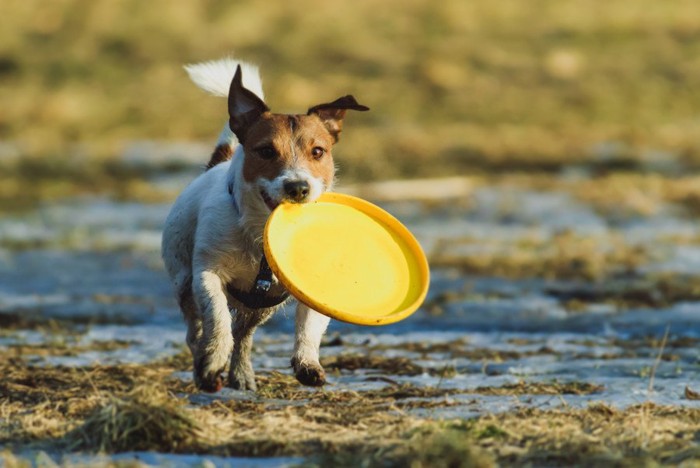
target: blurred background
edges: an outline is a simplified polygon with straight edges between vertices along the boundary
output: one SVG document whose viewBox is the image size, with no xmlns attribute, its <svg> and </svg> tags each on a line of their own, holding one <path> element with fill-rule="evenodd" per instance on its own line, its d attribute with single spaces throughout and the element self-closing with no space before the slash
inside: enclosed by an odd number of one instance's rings
<svg viewBox="0 0 700 468">
<path fill-rule="evenodd" d="M 571 166 L 597 171 L 617 170 L 686 174 L 700 164 L 700 86 L 700 17 L 695 0 L 528 0 L 473 1 L 367 0 L 340 3 L 309 0 L 261 4 L 253 1 L 3 0 L 0 9 L 0 207 L 6 211 L 57 197 L 99 192 L 129 199 L 170 200 L 174 194 L 144 181 L 144 171 L 159 161 L 172 169 L 184 160 L 204 162 L 226 115 L 224 100 L 205 95 L 189 81 L 181 65 L 231 55 L 260 65 L 270 106 L 279 112 L 303 112 L 310 106 L 350 92 L 373 109 L 370 113 L 350 116 L 337 157 L 342 182 L 451 175 L 550 174 Z M 203 146 L 172 145 L 195 142 Z"/>
</svg>

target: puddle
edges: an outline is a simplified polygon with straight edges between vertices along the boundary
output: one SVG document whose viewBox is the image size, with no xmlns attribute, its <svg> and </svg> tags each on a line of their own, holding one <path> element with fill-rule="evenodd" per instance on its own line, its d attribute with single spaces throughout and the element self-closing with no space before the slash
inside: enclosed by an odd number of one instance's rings
<svg viewBox="0 0 700 468">
<path fill-rule="evenodd" d="M 283 468 L 299 466 L 303 462 L 303 458 L 297 457 L 278 457 L 264 458 L 242 457 L 225 457 L 179 454 L 163 454 L 151 452 L 126 452 L 108 456 L 98 455 L 67 454 L 40 452 L 27 452 L 23 457 L 34 460 L 37 466 L 53 466 L 57 463 L 70 466 L 121 466 L 159 466 L 171 468 L 188 468 L 194 466 L 224 468 L 234 467 L 241 468 Z"/>
</svg>

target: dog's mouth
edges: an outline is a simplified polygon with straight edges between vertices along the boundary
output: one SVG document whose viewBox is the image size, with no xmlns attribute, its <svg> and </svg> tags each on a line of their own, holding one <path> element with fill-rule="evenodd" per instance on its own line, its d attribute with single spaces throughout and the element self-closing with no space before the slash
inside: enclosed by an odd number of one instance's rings
<svg viewBox="0 0 700 468">
<path fill-rule="evenodd" d="M 278 202 L 273 199 L 263 190 L 261 190 L 260 193 L 262 199 L 271 212 L 272 211 L 279 205 L 279 202 Z"/>
</svg>

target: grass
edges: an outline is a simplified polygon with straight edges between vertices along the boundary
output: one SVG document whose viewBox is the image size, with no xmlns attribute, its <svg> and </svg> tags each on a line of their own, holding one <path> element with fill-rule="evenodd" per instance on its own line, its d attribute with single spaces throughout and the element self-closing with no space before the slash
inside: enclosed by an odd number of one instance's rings
<svg viewBox="0 0 700 468">
<path fill-rule="evenodd" d="M 169 394 L 162 388 L 155 387 L 139 387 L 121 398 L 109 397 L 85 418 L 83 423 L 64 437 L 71 450 L 85 450 L 111 453 L 136 450 L 151 450 L 154 446 L 165 452 L 176 452 L 206 442 L 215 428 L 206 429 L 203 424 L 195 419 L 193 413 L 184 409 L 184 401 Z"/>
<path fill-rule="evenodd" d="M 645 246 L 641 245 L 628 244 L 622 236 L 613 232 L 597 235 L 581 235 L 568 231 L 561 231 L 550 237 L 533 232 L 532 236 L 525 236 L 517 241 L 493 239 L 455 238 L 443 239 L 430 254 L 430 262 L 433 267 L 455 267 L 468 274 L 518 278 L 573 279 L 596 280 L 635 272 L 641 266 L 648 262 L 650 257 Z"/>
<path fill-rule="evenodd" d="M 649 308 L 665 308 L 677 303 L 697 301 L 700 297 L 700 280 L 695 276 L 682 274 L 664 273 L 655 274 L 637 275 L 619 278 L 609 278 L 605 281 L 590 285 L 579 284 L 572 287 L 566 286 L 559 288 L 553 287 L 548 289 L 547 293 L 559 299 L 566 304 L 583 306 L 587 304 L 598 303 L 613 304 L 620 308 L 640 307 Z"/>
<path fill-rule="evenodd" d="M 5 212 L 17 212 L 33 207 L 42 202 L 48 202 L 67 197 L 84 196 L 97 193 L 106 193 L 118 200 L 133 199 L 148 202 L 160 202 L 172 199 L 176 194 L 161 190 L 155 190 L 148 182 L 149 172 L 142 169 L 129 168 L 112 160 L 96 158 L 76 161 L 64 156 L 49 154 L 44 156 L 29 156 L 23 159 L 4 161 L 0 158 L 0 211 Z"/>
<path fill-rule="evenodd" d="M 81 345 L 71 341 L 56 343 L 24 344 L 22 343 L 8 345 L 8 353 L 18 356 L 30 355 L 35 356 L 76 356 L 89 351 L 97 351 L 101 352 L 108 351 L 113 351 L 130 347 L 133 343 L 128 341 L 120 340 L 114 340 L 110 341 L 98 341 L 92 342 L 86 345 Z"/>
<path fill-rule="evenodd" d="M 272 372 L 258 374 L 258 393 L 254 398 L 198 400 L 192 382 L 171 378 L 173 372 L 187 370 L 191 364 L 184 349 L 181 354 L 144 365 L 93 365 L 85 367 L 33 366 L 7 348 L 0 354 L 0 421 L 0 443 L 6 451 L 2 459 L 7 466 L 21 466 L 22 461 L 10 454 L 29 449 L 48 452 L 80 450 L 89 453 L 114 453 L 137 450 L 231 456 L 305 456 L 305 464 L 321 466 L 453 466 L 621 464 L 675 464 L 700 458 L 696 438 L 700 409 L 641 404 L 622 410 L 596 403 L 584 409 L 562 408 L 558 410 L 521 409 L 501 414 L 487 414 L 468 420 L 440 420 L 414 417 L 409 410 L 430 411 L 457 405 L 450 395 L 468 394 L 507 398 L 526 398 L 530 395 L 590 395 L 601 391 L 603 387 L 585 382 L 519 382 L 502 386 L 459 389 L 414 386 L 383 379 L 388 385 L 378 389 L 358 391 L 328 387 L 319 391 L 300 387 L 291 375 Z M 390 358 L 381 363 L 376 360 L 361 365 L 363 369 L 381 368 L 390 376 L 400 372 Z M 442 347 L 406 346 L 428 352 L 442 352 L 453 347 L 464 348 L 467 344 L 458 340 Z M 667 347 L 693 346 L 688 342 L 669 337 Z M 335 371 L 351 373 L 358 363 L 345 359 L 348 365 Z M 686 388 L 685 399 L 698 398 L 695 389 Z M 658 347 L 658 343 L 652 341 L 628 345 Z"/>
<path fill-rule="evenodd" d="M 344 180 L 442 175 L 464 172 L 491 173 L 519 171 L 551 173 L 571 164 L 652 171 L 658 161 L 695 168 L 700 161 L 700 125 L 695 117 L 700 101 L 695 82 L 700 70 L 699 49 L 700 25 L 694 0 L 622 0 L 586 5 L 574 0 L 440 2 L 387 0 L 380 5 L 366 0 L 336 6 L 312 0 L 279 5 L 213 0 L 205 2 L 70 0 L 51 2 L 7 0 L 0 7 L 0 100 L 4 103 L 0 123 L 0 161 L 19 159 L 56 171 L 57 178 L 43 177 L 31 197 L 22 194 L 24 166 L 13 163 L 3 171 L 1 198 L 46 199 L 83 192 L 148 193 L 137 174 L 122 178 L 102 168 L 134 140 L 212 141 L 225 119 L 223 100 L 205 96 L 188 81 L 180 65 L 233 53 L 262 65 L 269 102 L 274 109 L 295 112 L 350 92 L 373 109 L 368 115 L 351 115 L 338 154 Z M 63 168 L 76 164 L 73 174 Z"/>
</svg>

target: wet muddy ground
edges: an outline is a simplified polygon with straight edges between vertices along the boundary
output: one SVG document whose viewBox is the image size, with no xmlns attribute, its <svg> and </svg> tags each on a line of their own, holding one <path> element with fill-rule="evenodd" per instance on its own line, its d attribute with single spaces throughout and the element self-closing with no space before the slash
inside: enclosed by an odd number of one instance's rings
<svg viewBox="0 0 700 468">
<path fill-rule="evenodd" d="M 402 220 L 418 237 L 431 261 L 432 286 L 424 307 L 403 322 L 376 329 L 332 322 L 321 352 L 330 383 L 321 390 L 298 387 L 289 368 L 293 339 L 293 307 L 281 312 L 257 332 L 254 357 L 260 388 L 257 394 L 226 389 L 214 395 L 196 392 L 191 382 L 191 366 L 184 348 L 185 331 L 159 257 L 160 228 L 170 206 L 89 198 L 64 201 L 0 219 L 0 442 L 6 464 L 52 460 L 68 465 L 84 463 L 114 464 L 134 460 L 153 465 L 183 466 L 207 460 L 217 466 L 268 466 L 306 464 L 401 464 L 408 458 L 428 465 L 450 457 L 488 467 L 491 463 L 542 464 L 651 460 L 671 464 L 700 459 L 700 225 L 684 200 L 641 192 L 636 199 L 617 199 L 611 183 L 563 173 L 546 184 L 527 184 L 518 179 L 486 184 L 454 179 L 419 185 L 397 198 L 394 186 L 348 187 L 348 191 L 368 196 Z M 161 427 L 138 423 L 140 407 L 166 410 Z M 130 413 L 140 443 L 132 442 L 118 426 Z M 181 186 L 190 174 L 159 177 L 162 186 Z M 173 439 L 147 437 L 154 432 L 173 434 Z M 605 193 L 614 198 L 601 203 Z"/>
</svg>

